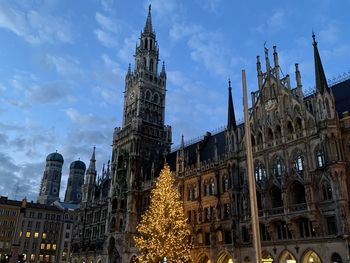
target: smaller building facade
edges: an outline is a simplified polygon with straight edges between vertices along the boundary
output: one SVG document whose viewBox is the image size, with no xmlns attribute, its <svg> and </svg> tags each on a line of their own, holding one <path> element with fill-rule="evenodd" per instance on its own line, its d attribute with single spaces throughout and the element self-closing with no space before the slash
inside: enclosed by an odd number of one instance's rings
<svg viewBox="0 0 350 263">
<path fill-rule="evenodd" d="M 9 200 L 7 197 L 1 196 L 0 199 L 0 262 L 2 262 L 9 258 L 11 254 L 11 248 L 14 243 L 14 241 L 19 222 L 20 207 L 21 203 L 20 201 Z"/>
</svg>

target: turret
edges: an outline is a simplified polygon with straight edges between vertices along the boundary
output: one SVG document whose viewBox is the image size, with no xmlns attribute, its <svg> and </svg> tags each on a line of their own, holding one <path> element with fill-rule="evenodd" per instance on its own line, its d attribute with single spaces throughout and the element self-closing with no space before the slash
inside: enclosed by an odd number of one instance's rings
<svg viewBox="0 0 350 263">
<path fill-rule="evenodd" d="M 317 45 L 317 41 L 315 39 L 315 35 L 313 32 L 312 36 L 313 40 L 314 54 L 315 74 L 315 77 L 316 91 L 320 92 L 322 94 L 325 92 L 329 92 L 329 89 L 328 84 L 326 78 L 321 60 L 318 49 Z"/>
<path fill-rule="evenodd" d="M 95 187 L 96 181 L 96 174 L 97 174 L 96 170 L 96 166 L 95 151 L 96 147 L 94 147 L 93 150 L 92 157 L 91 155 L 89 166 L 87 170 L 86 171 L 85 181 L 82 189 L 83 195 L 82 202 L 88 202 L 93 200 L 94 198 Z"/>
</svg>

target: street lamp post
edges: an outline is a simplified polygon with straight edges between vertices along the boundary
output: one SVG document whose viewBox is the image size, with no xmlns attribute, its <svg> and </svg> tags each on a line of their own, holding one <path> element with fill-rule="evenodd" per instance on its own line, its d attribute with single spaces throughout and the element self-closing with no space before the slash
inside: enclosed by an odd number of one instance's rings
<svg viewBox="0 0 350 263">
<path fill-rule="evenodd" d="M 250 204 L 253 235 L 253 247 L 255 251 L 255 263 L 261 263 L 261 249 L 260 236 L 259 223 L 257 203 L 256 190 L 254 174 L 253 159 L 252 147 L 251 142 L 251 134 L 248 107 L 247 93 L 246 76 L 245 70 L 242 70 L 242 75 L 243 97 L 244 112 L 245 132 L 245 138 L 246 150 L 247 158 L 246 156 L 247 166 L 247 172 L 249 187 Z"/>
</svg>

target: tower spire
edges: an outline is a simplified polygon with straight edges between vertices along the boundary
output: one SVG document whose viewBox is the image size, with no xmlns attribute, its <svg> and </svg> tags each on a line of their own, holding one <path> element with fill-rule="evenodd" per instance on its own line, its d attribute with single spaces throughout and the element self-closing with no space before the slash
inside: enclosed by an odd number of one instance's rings
<svg viewBox="0 0 350 263">
<path fill-rule="evenodd" d="M 151 10 L 151 3 L 149 6 L 148 14 L 146 22 L 144 29 L 144 33 L 152 33 L 153 29 L 152 31 L 152 25 Z"/>
<path fill-rule="evenodd" d="M 312 33 L 314 52 L 314 56 L 315 70 L 316 90 L 323 94 L 325 90 L 329 90 L 328 84 L 326 78 L 321 60 L 318 49 L 317 44 L 317 43 L 314 32 Z"/>
<path fill-rule="evenodd" d="M 94 145 L 93 150 L 93 152 L 91 157 L 88 169 L 88 171 L 95 172 L 96 170 L 95 164 L 96 162 L 95 155 L 95 151 L 96 147 Z"/>
<path fill-rule="evenodd" d="M 229 130 L 236 129 L 236 123 L 234 110 L 233 103 L 232 95 L 231 80 L 229 79 L 228 83 L 229 85 L 229 89 L 228 87 L 229 92 L 228 101 L 228 116 L 227 129 Z"/>
</svg>

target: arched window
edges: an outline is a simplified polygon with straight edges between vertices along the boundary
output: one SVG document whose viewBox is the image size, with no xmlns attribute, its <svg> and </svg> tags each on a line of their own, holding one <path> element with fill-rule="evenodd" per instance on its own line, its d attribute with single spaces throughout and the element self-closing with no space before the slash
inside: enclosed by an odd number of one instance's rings
<svg viewBox="0 0 350 263">
<path fill-rule="evenodd" d="M 210 194 L 210 186 L 208 181 L 206 180 L 204 183 L 204 196 L 209 196 Z"/>
<path fill-rule="evenodd" d="M 144 56 L 143 61 L 143 69 L 146 69 L 146 63 L 147 65 L 146 61 L 146 58 Z"/>
<path fill-rule="evenodd" d="M 114 230 L 116 226 L 116 221 L 114 217 L 111 219 L 110 228 L 112 230 Z"/>
<path fill-rule="evenodd" d="M 152 58 L 150 61 L 149 71 L 150 70 L 152 73 L 154 70 L 154 63 Z"/>
<path fill-rule="evenodd" d="M 148 89 L 146 92 L 146 97 L 145 95 L 146 100 L 150 100 L 151 94 L 151 93 Z"/>
<path fill-rule="evenodd" d="M 255 169 L 255 173 L 256 183 L 260 184 L 263 179 L 265 176 L 265 169 L 262 163 L 260 162 L 258 162 Z"/>
<path fill-rule="evenodd" d="M 272 187 L 269 192 L 270 197 L 271 205 L 272 208 L 281 207 L 283 206 L 282 193 L 280 189 L 276 185 L 272 186 Z"/>
<path fill-rule="evenodd" d="M 257 144 L 260 145 L 263 143 L 263 139 L 262 134 L 261 132 L 258 132 L 257 140 Z"/>
<path fill-rule="evenodd" d="M 210 195 L 214 195 L 215 193 L 215 185 L 213 177 L 210 181 Z"/>
<path fill-rule="evenodd" d="M 333 253 L 331 257 L 331 262 L 334 263 L 342 263 L 342 259 L 338 253 Z"/>
<path fill-rule="evenodd" d="M 198 196 L 198 189 L 196 184 L 193 189 L 193 194 L 195 200 Z"/>
<path fill-rule="evenodd" d="M 149 48 L 148 47 L 148 39 L 145 39 L 145 49 Z"/>
<path fill-rule="evenodd" d="M 295 123 L 295 129 L 296 131 L 300 131 L 302 128 L 302 122 L 300 118 L 298 117 L 297 116 Z"/>
<path fill-rule="evenodd" d="M 281 138 L 281 127 L 278 125 L 277 124 L 275 131 L 275 138 L 277 139 Z"/>
<path fill-rule="evenodd" d="M 274 174 L 276 178 L 280 180 L 282 176 L 283 170 L 283 164 L 282 160 L 279 156 L 275 158 L 273 167 L 274 171 Z"/>
<path fill-rule="evenodd" d="M 194 190 L 192 186 L 188 186 L 188 200 L 190 201 L 194 200 Z"/>
<path fill-rule="evenodd" d="M 112 211 L 116 210 L 118 205 L 118 201 L 117 198 L 114 198 L 112 202 Z"/>
<path fill-rule="evenodd" d="M 155 93 L 153 96 L 153 101 L 154 103 L 158 103 L 159 101 L 159 97 L 158 93 Z"/>
<path fill-rule="evenodd" d="M 267 130 L 268 140 L 273 140 L 273 132 L 271 128 L 268 128 Z"/>
<path fill-rule="evenodd" d="M 304 170 L 304 159 L 302 155 L 298 155 L 296 159 L 295 160 L 294 164 L 296 171 L 300 174 L 302 174 Z"/>
<path fill-rule="evenodd" d="M 292 123 L 289 121 L 287 123 L 287 130 L 289 134 L 292 134 L 294 131 Z"/>
<path fill-rule="evenodd" d="M 333 199 L 332 198 L 332 189 L 330 183 L 328 181 L 324 180 L 322 183 L 322 196 L 324 201 L 329 200 Z"/>
<path fill-rule="evenodd" d="M 325 161 L 323 151 L 322 151 L 318 149 L 317 149 L 316 153 L 316 157 L 317 167 L 319 168 L 323 168 L 325 164 Z"/>
<path fill-rule="evenodd" d="M 325 102 L 326 106 L 327 116 L 329 118 L 331 118 L 331 115 L 329 103 L 328 99 L 326 99 Z"/>
<path fill-rule="evenodd" d="M 222 184 L 223 188 L 223 192 L 224 192 L 228 191 L 229 187 L 229 181 L 228 176 L 224 176 L 223 179 L 223 186 Z"/>
<path fill-rule="evenodd" d="M 302 185 L 299 181 L 295 181 L 290 185 L 289 192 L 289 200 L 291 205 L 306 203 L 305 194 L 305 189 L 303 183 Z"/>
</svg>

